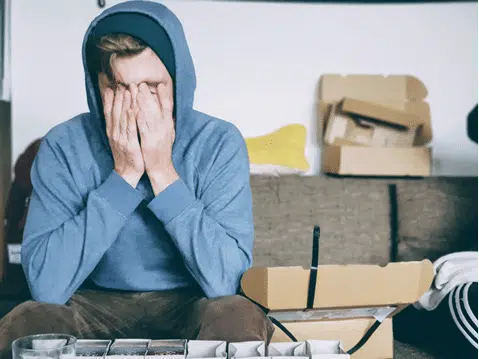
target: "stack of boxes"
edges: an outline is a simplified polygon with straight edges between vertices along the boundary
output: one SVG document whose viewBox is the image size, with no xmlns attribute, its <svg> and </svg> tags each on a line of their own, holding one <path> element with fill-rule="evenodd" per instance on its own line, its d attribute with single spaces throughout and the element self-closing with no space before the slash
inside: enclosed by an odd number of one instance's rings
<svg viewBox="0 0 479 359">
<path fill-rule="evenodd" d="M 350 75 L 346 76 L 336 75 L 323 75 L 320 82 L 319 115 L 322 143 L 322 170 L 326 173 L 344 176 L 415 177 L 431 176 L 431 150 L 428 146 L 432 140 L 432 133 L 429 104 L 425 101 L 427 90 L 424 84 L 417 78 L 410 76 Z"/>
</svg>

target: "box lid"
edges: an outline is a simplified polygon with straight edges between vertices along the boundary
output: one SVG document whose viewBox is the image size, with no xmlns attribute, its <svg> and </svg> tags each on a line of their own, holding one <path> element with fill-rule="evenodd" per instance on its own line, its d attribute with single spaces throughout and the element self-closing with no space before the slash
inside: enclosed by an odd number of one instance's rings
<svg viewBox="0 0 479 359">
<path fill-rule="evenodd" d="M 321 76 L 319 89 L 320 103 L 320 118 L 325 122 L 327 105 L 339 102 L 345 97 L 353 98 L 359 100 L 371 102 L 390 108 L 408 112 L 414 115 L 419 119 L 420 125 L 415 143 L 416 146 L 423 146 L 429 143 L 432 139 L 432 133 L 429 104 L 425 100 L 428 93 L 427 89 L 423 82 L 414 76 L 404 75 L 392 75 L 388 76 L 376 75 L 351 75 L 327 74 Z"/>
<path fill-rule="evenodd" d="M 314 309 L 339 308 L 348 308 L 378 306 L 405 305 L 415 302 L 429 289 L 434 277 L 434 270 L 433 265 L 428 259 L 418 262 L 406 262 L 390 263 L 382 267 L 378 265 L 327 265 L 319 266 L 315 291 Z M 297 266 L 290 267 L 253 267 L 244 274 L 241 283 L 245 295 L 258 303 L 271 310 L 302 310 L 306 308 L 310 273 L 309 269 Z"/>
<path fill-rule="evenodd" d="M 386 76 L 380 75 L 358 74 L 347 75 L 333 74 L 329 74 L 321 76 L 320 97 L 321 99 L 328 102 L 337 101 L 344 97 L 349 97 L 358 98 L 367 101 L 386 101 L 390 100 L 397 101 L 414 101 L 418 102 L 424 100 L 427 96 L 428 92 L 424 83 L 414 76 L 404 75 L 392 75 Z"/>
<path fill-rule="evenodd" d="M 358 115 L 363 118 L 374 120 L 390 126 L 399 127 L 399 129 L 411 129 L 420 126 L 420 120 L 417 116 L 406 111 L 379 105 L 373 102 L 344 97 L 340 103 L 340 110 L 345 113 L 349 114 Z"/>
</svg>

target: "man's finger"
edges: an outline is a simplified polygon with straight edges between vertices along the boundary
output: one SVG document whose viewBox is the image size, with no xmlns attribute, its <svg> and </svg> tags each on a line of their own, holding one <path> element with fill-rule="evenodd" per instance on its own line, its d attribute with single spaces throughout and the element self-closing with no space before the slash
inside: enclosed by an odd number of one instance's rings
<svg viewBox="0 0 479 359">
<path fill-rule="evenodd" d="M 145 83 L 141 83 L 138 88 L 138 93 L 137 97 L 138 103 L 139 108 L 144 111 L 153 111 L 154 109 L 154 98 L 150 92 L 149 88 L 148 87 Z"/>
<path fill-rule="evenodd" d="M 143 144 L 147 142 L 147 138 L 149 131 L 149 127 L 147 122 L 146 121 L 146 117 L 142 110 L 140 110 L 136 118 L 136 122 L 138 130 L 142 143 Z"/>
<path fill-rule="evenodd" d="M 124 92 L 122 87 L 121 87 L 116 90 L 115 94 L 115 98 L 113 103 L 112 118 L 112 135 L 117 137 L 120 133 L 119 124 L 121 118 L 121 114 L 123 99 L 123 92 Z"/>
<path fill-rule="evenodd" d="M 122 109 L 125 113 L 126 111 L 127 110 L 131 108 L 132 100 L 131 92 L 127 90 L 124 91 Z"/>
<path fill-rule="evenodd" d="M 103 111 L 105 119 L 106 125 L 106 129 L 107 135 L 111 134 L 112 124 L 112 107 L 114 98 L 114 94 L 112 90 L 108 88 L 104 91 L 103 96 Z"/>
<path fill-rule="evenodd" d="M 129 141 L 130 142 L 138 141 L 138 133 L 136 120 L 135 115 L 133 109 L 129 108 L 126 112 L 127 112 L 127 132 L 126 130 L 128 142 Z"/>
<path fill-rule="evenodd" d="M 122 106 L 122 110 L 119 122 L 119 129 L 121 136 L 123 136 L 127 137 L 127 134 L 126 134 L 128 126 L 128 116 L 127 112 L 130 108 L 131 106 L 131 95 L 129 91 L 125 90 L 124 92 Z"/>
<path fill-rule="evenodd" d="M 168 119 L 172 118 L 173 114 L 173 100 L 172 93 L 165 84 L 160 83 L 157 87 L 157 95 L 161 108 L 163 119 Z"/>
<path fill-rule="evenodd" d="M 131 93 L 132 101 L 132 106 L 131 106 L 134 112 L 135 117 L 138 113 L 138 104 L 137 102 L 138 90 L 139 92 L 138 87 L 135 83 L 131 83 L 129 87 Z"/>
</svg>

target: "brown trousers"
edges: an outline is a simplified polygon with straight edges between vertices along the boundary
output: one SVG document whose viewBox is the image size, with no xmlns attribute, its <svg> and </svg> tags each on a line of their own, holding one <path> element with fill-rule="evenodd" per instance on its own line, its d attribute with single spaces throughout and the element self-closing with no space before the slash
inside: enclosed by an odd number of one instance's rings
<svg viewBox="0 0 479 359">
<path fill-rule="evenodd" d="M 66 305 L 55 305 L 29 301 L 16 307 L 0 321 L 0 359 L 11 358 L 11 344 L 15 339 L 28 335 L 46 333 L 66 333 L 84 339 L 146 338 L 157 339 L 179 339 L 222 340 L 232 342 L 256 340 L 270 341 L 274 327 L 262 310 L 248 300 L 240 296 L 236 296 L 208 299 L 189 288 L 171 291 L 136 293 L 93 291 L 94 290 L 81 291 L 74 295 Z"/>
</svg>

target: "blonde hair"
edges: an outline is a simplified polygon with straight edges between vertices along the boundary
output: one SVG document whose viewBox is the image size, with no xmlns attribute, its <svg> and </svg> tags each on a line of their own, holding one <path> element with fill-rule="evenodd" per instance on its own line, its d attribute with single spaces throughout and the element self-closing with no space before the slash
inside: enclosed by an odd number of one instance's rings
<svg viewBox="0 0 479 359">
<path fill-rule="evenodd" d="M 114 81 L 114 75 L 112 69 L 112 64 L 116 57 L 125 57 L 137 55 L 146 49 L 147 47 L 146 43 L 132 36 L 125 34 L 120 33 L 116 34 L 112 34 L 103 36 L 96 46 L 99 63 L 99 72 L 105 73 L 109 81 Z"/>
</svg>

